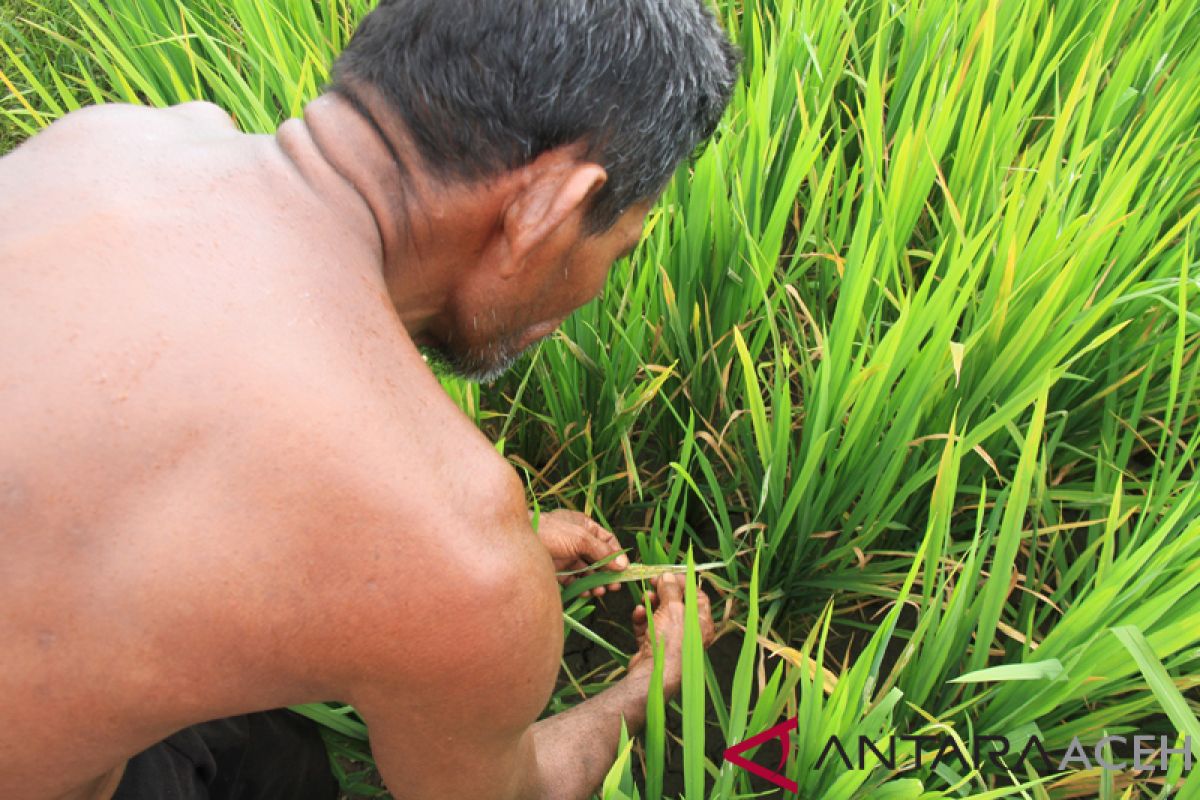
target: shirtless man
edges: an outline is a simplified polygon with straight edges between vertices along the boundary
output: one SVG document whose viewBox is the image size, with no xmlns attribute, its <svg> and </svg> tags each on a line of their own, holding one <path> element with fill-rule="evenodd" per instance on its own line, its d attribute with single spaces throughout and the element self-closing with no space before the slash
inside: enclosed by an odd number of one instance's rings
<svg viewBox="0 0 1200 800">
<path fill-rule="evenodd" d="M 336 66 L 334 87 L 271 136 L 246 136 L 215 106 L 195 103 L 162 111 L 114 105 L 72 113 L 0 161 L 0 698 L 0 799 L 209 797 L 212 775 L 190 761 L 171 789 L 147 781 L 138 754 L 199 723 L 333 698 L 353 703 L 366 718 L 383 778 L 405 799 L 586 798 L 610 766 L 621 723 L 641 724 L 654 657 L 645 642 L 645 608 L 634 611 L 642 645 L 621 682 L 569 712 L 539 721 L 558 674 L 563 624 L 553 564 L 591 563 L 618 548 L 613 538 L 580 515 L 548 514 L 534 535 L 517 475 L 444 394 L 419 349 L 428 348 L 469 377 L 491 377 L 600 291 L 611 263 L 636 245 L 647 209 L 677 166 L 713 129 L 730 95 L 737 56 L 699 0 L 392 0 L 368 16 Z M 653 603 L 668 692 L 680 684 L 681 583 L 664 580 Z M 302 797 L 312 782 L 271 796 Z M 706 645 L 713 624 L 702 600 Z M 157 754 L 178 763 L 181 746 Z"/>
</svg>

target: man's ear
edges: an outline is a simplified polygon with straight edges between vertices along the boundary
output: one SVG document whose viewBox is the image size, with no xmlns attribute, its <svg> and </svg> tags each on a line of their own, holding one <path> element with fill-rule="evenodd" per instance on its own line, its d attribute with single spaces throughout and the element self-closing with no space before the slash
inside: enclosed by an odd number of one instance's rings
<svg viewBox="0 0 1200 800">
<path fill-rule="evenodd" d="M 572 159 L 549 164 L 530 164 L 530 174 L 504 212 L 503 226 L 508 248 L 508 257 L 501 269 L 502 276 L 508 277 L 520 271 L 531 253 L 549 243 L 567 225 L 580 227 L 588 209 L 590 198 L 607 182 L 607 172 L 597 164 Z"/>
</svg>

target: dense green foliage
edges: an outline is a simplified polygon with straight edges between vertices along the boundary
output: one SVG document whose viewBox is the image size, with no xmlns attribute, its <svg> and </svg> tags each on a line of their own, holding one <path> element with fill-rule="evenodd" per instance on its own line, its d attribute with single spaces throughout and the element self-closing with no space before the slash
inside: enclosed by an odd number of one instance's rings
<svg viewBox="0 0 1200 800">
<path fill-rule="evenodd" d="M 777 0 L 724 0 L 720 13 L 747 54 L 743 81 L 718 136 L 671 186 L 651 216 L 643 246 L 615 269 L 608 291 L 499 384 L 481 389 L 447 380 L 447 389 L 525 474 L 533 503 L 572 506 L 606 519 L 644 562 L 725 561 L 705 582 L 734 605 L 727 633 L 742 642 L 734 675 L 721 675 L 693 651 L 674 731 L 664 708 L 651 705 L 649 729 L 622 753 L 604 796 L 659 798 L 672 739 L 681 736 L 687 798 L 745 796 L 746 774 L 705 758 L 704 739 L 734 743 L 786 716 L 801 716 L 787 772 L 810 798 L 980 797 L 1015 778 L 1031 797 L 1161 797 L 1181 775 L 1178 757 L 1169 775 L 1078 771 L 1044 782 L 1030 769 L 972 771 L 956 760 L 903 773 L 845 770 L 835 759 L 813 768 L 826 737 L 952 731 L 969 745 L 977 735 L 1040 736 L 1049 747 L 1134 729 L 1200 737 L 1200 491 L 1195 483 L 1200 266 L 1200 20 L 1191 2 Z M 37 9 L 5 28 L 0 73 L 16 94 L 2 101 L 9 138 L 21 136 L 86 103 L 115 100 L 166 104 L 203 96 L 222 104 L 246 130 L 268 131 L 317 92 L 366 0 L 79 1 Z M 609 667 L 578 677 L 553 702 L 558 709 L 611 680 L 625 658 L 597 633 L 595 602 L 570 601 L 567 628 L 614 651 Z M 1200 798 L 1200 779 L 1177 795 Z M 343 733 L 363 732 L 346 716 Z"/>
</svg>

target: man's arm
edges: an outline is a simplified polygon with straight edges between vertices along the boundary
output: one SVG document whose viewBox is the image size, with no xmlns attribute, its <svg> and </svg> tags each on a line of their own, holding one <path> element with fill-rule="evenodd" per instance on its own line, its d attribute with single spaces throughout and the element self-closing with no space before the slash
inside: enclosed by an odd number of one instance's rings
<svg viewBox="0 0 1200 800">
<path fill-rule="evenodd" d="M 649 644 L 643 641 L 626 677 L 607 691 L 562 714 L 536 722 L 552 693 L 561 657 L 562 635 L 561 606 L 551 563 L 530 532 L 523 540 L 533 546 L 522 555 L 488 556 L 474 573 L 492 578 L 450 588 L 445 598 L 436 599 L 431 624 L 443 633 L 405 648 L 407 656 L 391 678 L 375 682 L 353 699 L 371 727 L 373 749 L 385 781 L 396 796 L 409 800 L 438 800 L 463 797 L 503 800 L 587 800 L 613 764 L 623 717 L 631 732 L 642 725 L 652 666 Z M 669 694 L 679 686 L 683 624 L 682 582 L 672 577 L 660 581 L 654 627 L 665 645 L 664 687 Z M 713 630 L 706 600 L 700 607 L 707 645 Z M 645 610 L 635 612 L 635 626 L 644 631 Z"/>
<path fill-rule="evenodd" d="M 542 720 L 533 726 L 535 746 L 542 775 L 543 796 L 564 799 L 587 798 L 595 791 L 612 765 L 618 744 L 622 717 L 631 733 L 644 724 L 646 702 L 650 689 L 653 662 L 652 647 L 646 635 L 645 609 L 640 605 L 633 614 L 640 650 L 631 661 L 628 675 L 613 687 L 564 713 Z M 649 599 L 657 605 L 653 612 L 656 634 L 664 644 L 663 692 L 668 697 L 678 691 L 681 682 L 682 647 L 684 624 L 684 581 L 681 576 L 667 575 L 659 579 Z M 700 590 L 697 597 L 704 647 L 712 643 L 714 628 L 707 596 Z"/>
</svg>

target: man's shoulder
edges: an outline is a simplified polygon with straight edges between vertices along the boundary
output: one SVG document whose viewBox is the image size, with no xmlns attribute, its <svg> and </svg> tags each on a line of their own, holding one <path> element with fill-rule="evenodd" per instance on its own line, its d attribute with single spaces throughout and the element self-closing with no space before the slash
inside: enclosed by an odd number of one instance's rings
<svg viewBox="0 0 1200 800">
<path fill-rule="evenodd" d="M 216 104 L 205 101 L 193 101 L 166 107 L 153 107 L 124 103 L 110 103 L 87 106 L 65 115 L 47 128 L 47 133 L 53 132 L 63 134 L 84 131 L 104 130 L 115 133 L 125 132 L 133 138 L 145 134 L 152 135 L 165 126 L 194 136 L 208 132 L 237 130 L 233 118 Z"/>
<path fill-rule="evenodd" d="M 56 154 L 67 153 L 89 158 L 101 153 L 108 159 L 113 154 L 128 152 L 143 159 L 157 148 L 180 142 L 239 133 L 231 116 L 214 104 L 202 100 L 169 107 L 158 108 L 122 103 L 114 103 L 86 106 L 65 115 L 31 138 L 14 152 L 26 157 L 53 150 Z"/>
<path fill-rule="evenodd" d="M 264 139 L 239 132 L 229 115 L 211 103 L 197 102 L 165 108 L 155 108 L 126 104 L 107 104 L 85 107 L 63 116 L 3 158 L 0 180 L 22 186 L 22 205 L 13 211 L 27 211 L 30 197 L 35 208 L 44 205 L 37 216 L 58 220 L 71 213 L 81 216 L 104 217 L 104 226 L 88 235 L 117 243 L 167 237 L 179 242 L 195 240 L 197 231 L 212 231 L 196 218 L 196 209 L 236 206 L 266 206 L 256 192 L 272 160 Z M 237 191 L 220 191 L 219 182 Z M 243 211 L 232 218 L 244 219 L 249 215 Z"/>
<path fill-rule="evenodd" d="M 475 625 L 495 625 L 493 610 L 526 603 L 554 588 L 552 568 L 530 525 L 522 484 L 512 468 L 439 388 L 440 397 L 420 393 L 388 410 L 366 411 L 377 399 L 346 407 L 340 420 L 324 423 L 319 437 L 328 449 L 307 467 L 314 493 L 309 502 L 326 524 L 302 546 L 303 561 L 321 564 L 322 592 L 331 593 L 321 605 L 331 624 L 323 634 L 331 641 L 354 640 L 353 646 L 341 649 L 352 682 L 376 665 L 386 664 L 408 676 L 424 673 L 446 655 L 446 637 L 480 639 Z"/>
<path fill-rule="evenodd" d="M 512 468 L 439 387 L 435 379 L 413 370 L 387 376 L 363 376 L 351 371 L 325 375 L 319 384 L 312 374 L 271 375 L 242 390 L 260 398 L 242 425 L 248 437 L 238 448 L 252 462 L 238 473 L 252 476 L 253 485 L 238 488 L 248 528 L 260 532 L 268 555 L 256 573 L 266 586 L 284 587 L 290 597 L 299 581 L 305 594 L 286 606 L 286 618 L 305 617 L 305 651 L 336 662 L 329 668 L 355 674 L 374 661 L 398 664 L 415 649 L 434 657 L 433 637 L 450 635 L 461 615 L 479 609 L 513 587 L 520 573 L 545 566 L 552 584 L 552 570 L 530 527 L 522 484 Z M 273 626 L 283 607 L 263 610 Z M 390 392 L 385 387 L 402 380 L 406 391 Z"/>
<path fill-rule="evenodd" d="M 356 545 L 405 549 L 413 545 L 446 552 L 460 545 L 503 549 L 513 527 L 529 528 L 522 484 L 513 468 L 454 403 L 410 345 L 398 344 L 392 359 L 342 360 L 340 353 L 309 354 L 314 363 L 289 369 L 282 382 L 266 380 L 257 389 L 265 404 L 256 413 L 275 417 L 278 431 L 263 438 L 276 444 L 261 454 L 276 475 L 303 470 L 325 515 L 355 522 L 343 528 Z"/>
</svg>

